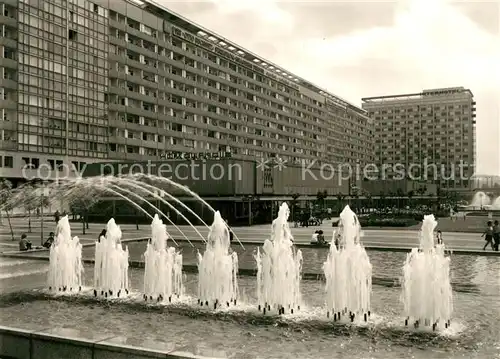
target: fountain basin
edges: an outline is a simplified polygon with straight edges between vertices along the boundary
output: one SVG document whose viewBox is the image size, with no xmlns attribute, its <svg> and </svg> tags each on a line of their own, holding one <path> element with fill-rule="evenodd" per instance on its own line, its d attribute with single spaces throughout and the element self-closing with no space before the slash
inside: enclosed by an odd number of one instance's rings
<svg viewBox="0 0 500 359">
<path fill-rule="evenodd" d="M 138 338 L 148 337 L 153 342 L 169 343 L 185 351 L 214 358 L 316 358 L 348 357 L 399 358 L 408 355 L 418 358 L 494 357 L 498 350 L 498 332 L 500 328 L 500 305 L 493 293 L 481 288 L 480 293 L 459 293 L 455 295 L 456 314 L 449 332 L 435 333 L 429 328 L 422 328 L 416 331 L 405 327 L 398 302 L 399 290 L 374 285 L 372 298 L 373 318 L 367 323 L 335 323 L 327 318 L 323 306 L 323 283 L 311 281 L 303 282 L 302 291 L 307 307 L 298 315 L 264 316 L 259 313 L 255 304 L 255 278 L 241 277 L 240 282 L 243 303 L 235 309 L 214 311 L 197 307 L 193 296 L 189 305 L 185 303 L 172 305 L 142 302 L 141 293 L 133 292 L 128 299 L 105 300 L 93 297 L 89 291 L 83 290 L 83 294 L 69 294 L 53 295 L 41 290 L 15 293 L 0 296 L 0 316 L 10 325 L 28 330 L 41 328 L 63 328 L 67 331 L 76 330 L 98 336 Z M 131 269 L 130 274 L 131 288 L 139 288 L 143 277 L 143 270 Z M 185 282 L 187 294 L 196 294 L 196 275 L 187 275 Z"/>
<path fill-rule="evenodd" d="M 500 256 L 485 257 L 469 256 L 453 256 L 451 263 L 451 280 L 454 290 L 468 292 L 477 292 L 478 283 L 476 278 L 484 273 L 491 273 L 490 278 L 495 278 L 495 270 L 500 270 Z M 34 287 L 43 285 L 46 277 L 45 271 L 40 275 L 35 275 L 48 267 L 48 252 L 40 253 L 28 253 L 8 258 L 4 255 L 0 260 L 24 262 L 27 258 L 40 259 L 31 261 L 33 263 L 26 267 L 22 266 L 22 270 L 16 266 L 0 267 L 0 284 L 9 282 L 2 289 L 12 288 L 13 292 L 23 288 L 23 283 L 15 281 L 17 273 L 22 274 L 32 274 L 39 279 L 33 282 Z M 406 252 L 390 252 L 370 251 L 369 256 L 373 266 L 373 283 L 377 285 L 392 286 L 398 285 L 401 274 L 401 268 L 406 258 Z M 322 265 L 328 254 L 328 250 L 313 248 L 302 248 L 304 258 L 303 267 L 303 280 L 318 280 L 322 278 Z M 238 254 L 240 275 L 256 275 L 254 252 L 258 247 L 247 246 L 245 252 L 239 248 L 235 248 Z M 144 261 L 141 257 L 146 249 L 147 242 L 129 242 L 128 246 L 130 254 L 130 267 L 137 268 L 144 268 Z M 189 246 L 182 246 L 184 272 L 197 273 L 197 260 L 196 256 L 198 248 L 203 248 L 201 242 L 198 247 L 193 249 Z M 84 263 L 93 264 L 94 247 L 88 247 L 83 250 Z M 87 267 L 84 276 L 88 277 L 92 274 L 93 267 Z M 31 278 L 24 282 L 24 289 L 27 283 L 32 281 L 33 276 L 27 276 Z M 496 255 L 500 252 L 484 252 Z"/>
</svg>

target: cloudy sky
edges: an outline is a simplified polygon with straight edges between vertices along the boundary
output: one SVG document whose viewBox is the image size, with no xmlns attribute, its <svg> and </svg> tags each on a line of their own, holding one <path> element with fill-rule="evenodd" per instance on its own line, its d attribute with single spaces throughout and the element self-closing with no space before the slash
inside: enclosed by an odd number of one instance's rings
<svg viewBox="0 0 500 359">
<path fill-rule="evenodd" d="M 359 106 L 363 97 L 419 92 L 423 89 L 462 86 L 472 89 L 477 101 L 477 172 L 484 174 L 500 174 L 500 0 L 490 1 L 403 0 L 399 1 L 323 1 L 225 0 L 183 1 L 157 0 L 157 2 L 257 54 Z"/>
</svg>

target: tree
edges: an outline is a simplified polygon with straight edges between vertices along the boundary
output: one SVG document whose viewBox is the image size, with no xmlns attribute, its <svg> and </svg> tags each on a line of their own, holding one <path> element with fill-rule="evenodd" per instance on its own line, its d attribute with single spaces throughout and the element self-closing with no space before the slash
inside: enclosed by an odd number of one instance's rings
<svg viewBox="0 0 500 359">
<path fill-rule="evenodd" d="M 408 200 L 408 205 L 412 204 L 411 203 L 411 201 L 415 194 L 415 191 L 414 190 L 410 190 L 407 194 Z"/>
<path fill-rule="evenodd" d="M 12 205 L 10 202 L 12 195 L 12 183 L 5 179 L 0 179 L 0 224 L 2 223 L 1 214 L 1 210 L 5 211 L 7 218 L 10 230 L 11 236 L 12 241 L 16 240 L 15 239 L 9 213 L 9 210 L 12 210 Z"/>
<path fill-rule="evenodd" d="M 421 196 L 425 194 L 427 190 L 426 186 L 421 186 L 423 187 L 419 187 L 415 192 L 417 194 Z"/>
<path fill-rule="evenodd" d="M 447 191 L 446 194 L 446 201 L 448 205 L 456 210 L 457 210 L 457 208 L 458 202 L 460 198 L 459 194 L 455 191 Z"/>
<path fill-rule="evenodd" d="M 28 213 L 28 232 L 30 233 L 32 232 L 31 221 L 31 212 L 39 208 L 38 204 L 36 203 L 38 199 L 35 188 L 30 184 L 28 184 L 19 189 L 22 196 L 20 200 L 24 208 Z"/>
<path fill-rule="evenodd" d="M 49 205 L 49 199 L 43 195 L 44 188 L 36 185 L 29 183 L 19 188 L 15 191 L 16 195 L 15 201 L 21 205 L 28 213 L 28 232 L 32 233 L 32 223 L 31 219 L 32 212 L 35 212 L 40 209 Z"/>
<path fill-rule="evenodd" d="M 380 191 L 379 194 L 379 209 L 384 209 L 386 203 L 385 202 L 386 195 L 384 191 Z"/>
<path fill-rule="evenodd" d="M 336 196 L 338 203 L 338 208 L 339 214 L 342 210 L 343 204 L 343 200 L 344 200 L 346 196 L 342 193 L 340 192 L 336 194 Z"/>
<path fill-rule="evenodd" d="M 312 209 L 313 211 L 312 215 L 317 218 L 321 220 L 324 218 L 325 214 L 325 199 L 327 198 L 328 194 L 326 190 L 322 190 L 324 191 L 318 191 L 316 197 L 316 202 L 313 207 Z"/>
<path fill-rule="evenodd" d="M 362 196 L 366 198 L 366 204 L 365 208 L 368 209 L 372 208 L 372 196 L 371 192 L 365 189 L 362 189 L 361 194 L 362 192 Z"/>
<path fill-rule="evenodd" d="M 19 189 L 19 193 L 20 197 L 19 201 L 28 212 L 28 224 L 29 228 L 28 231 L 31 232 L 32 230 L 32 225 L 31 216 L 33 212 L 42 214 L 40 220 L 40 227 L 41 231 L 40 234 L 42 246 L 44 241 L 44 233 L 43 229 L 44 225 L 43 208 L 48 207 L 50 204 L 49 197 L 45 196 L 45 188 L 42 183 L 39 184 L 28 184 Z"/>
<path fill-rule="evenodd" d="M 89 229 L 88 216 L 90 209 L 98 202 L 100 197 L 98 192 L 95 188 L 91 188 L 87 186 L 82 187 L 84 188 L 76 188 L 72 190 L 70 195 L 66 197 L 69 203 L 69 207 L 77 213 L 79 214 L 82 221 L 83 234 L 86 234 L 86 229 Z"/>
<path fill-rule="evenodd" d="M 325 191 L 318 191 L 317 194 L 317 201 L 320 206 L 324 207 L 325 201 L 328 195 L 327 190 L 323 190 Z"/>
</svg>

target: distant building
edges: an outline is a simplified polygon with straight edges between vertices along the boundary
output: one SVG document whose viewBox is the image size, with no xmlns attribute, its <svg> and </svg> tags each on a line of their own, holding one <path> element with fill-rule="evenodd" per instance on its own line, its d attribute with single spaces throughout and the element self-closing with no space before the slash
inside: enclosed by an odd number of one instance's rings
<svg viewBox="0 0 500 359">
<path fill-rule="evenodd" d="M 1 2 L 0 31 L 0 72 L 2 76 L 0 106 L 0 176 L 22 181 L 24 166 L 30 166 L 32 174 L 43 165 L 53 172 L 70 169 L 71 173 L 83 170 L 86 164 L 95 162 L 160 160 L 170 156 L 170 152 L 207 153 L 228 153 L 236 159 L 280 158 L 288 163 L 370 163 L 373 159 L 371 120 L 365 111 L 196 24 L 151 1 L 99 0 L 59 0 L 29 1 L 8 0 Z"/>
<path fill-rule="evenodd" d="M 476 138 L 475 101 L 471 91 L 462 87 L 425 90 L 420 93 L 362 98 L 362 107 L 367 110 L 374 121 L 375 161 L 379 168 L 388 167 L 387 174 L 388 179 L 398 175 L 392 170 L 398 163 L 400 168 L 404 167 L 406 172 L 412 174 L 413 179 L 435 184 L 442 189 L 463 189 L 471 187 L 470 179 L 474 174 L 476 159 Z M 464 178 L 460 178 L 460 165 L 463 169 Z"/>
</svg>

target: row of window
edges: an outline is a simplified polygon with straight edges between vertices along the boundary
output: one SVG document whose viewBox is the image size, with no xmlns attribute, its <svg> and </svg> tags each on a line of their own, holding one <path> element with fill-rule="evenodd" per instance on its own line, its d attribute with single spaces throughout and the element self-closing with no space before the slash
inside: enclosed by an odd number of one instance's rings
<svg viewBox="0 0 500 359">
<path fill-rule="evenodd" d="M 303 116 L 312 121 L 320 121 L 314 116 L 324 116 L 317 107 L 310 106 L 305 104 L 299 100 L 282 96 L 284 95 L 278 93 L 280 90 L 277 85 L 274 89 L 261 86 L 244 79 L 245 74 L 243 67 L 238 73 L 232 73 L 228 66 L 226 73 L 216 67 L 222 66 L 218 62 L 217 66 L 210 66 L 202 62 L 201 59 L 190 58 L 170 50 L 160 49 L 160 56 L 164 56 L 179 63 L 180 68 L 176 68 L 167 64 L 156 60 L 149 60 L 152 67 L 190 79 L 196 78 L 196 72 L 189 72 L 189 68 L 201 71 L 207 74 L 227 81 L 228 86 L 232 82 L 243 86 L 256 92 L 265 95 L 259 100 L 265 103 L 272 103 L 277 108 L 281 107 L 287 111 L 294 111 L 300 112 L 300 110 L 304 111 Z M 135 52 L 114 46 L 115 52 L 119 55 L 126 56 L 131 60 L 145 64 L 148 59 Z M 141 69 L 129 68 L 132 73 L 140 73 Z M 283 103 L 271 101 L 272 98 L 281 100 Z M 182 70 L 183 66 L 187 70 Z M 281 86 L 281 90 L 285 89 Z M 300 109 L 299 111 L 294 108 Z"/>
<path fill-rule="evenodd" d="M 19 90 L 24 92 L 39 93 L 49 89 L 52 89 L 58 92 L 66 93 L 67 89 L 66 84 L 66 76 L 64 76 L 47 71 L 43 71 L 33 67 L 25 66 L 21 66 L 19 76 Z M 102 81 L 89 81 L 70 76 L 68 79 L 70 86 L 78 86 L 78 88 L 84 88 L 91 89 L 95 92 L 107 94 L 107 77 L 102 78 Z M 80 90 L 76 90 L 76 94 L 80 93 Z"/>
<path fill-rule="evenodd" d="M 44 162 L 39 159 L 41 158 L 31 157 L 22 157 L 19 164 L 21 168 L 39 169 L 42 165 L 46 165 L 48 169 L 53 170 L 64 171 L 64 162 L 61 160 L 48 159 Z M 13 156 L 0 156 L 0 167 L 10 168 L 14 168 L 14 160 Z M 83 171 L 86 166 L 86 162 L 80 161 L 71 161 L 71 169 L 74 171 Z"/>
<path fill-rule="evenodd" d="M 428 150 L 424 147 L 431 144 L 425 144 L 417 149 L 415 149 L 408 145 L 408 149 L 404 146 L 381 145 L 377 146 L 377 153 L 381 153 L 382 156 L 387 155 L 391 155 L 408 152 L 407 155 L 412 155 L 410 154 L 415 153 L 423 156 L 432 154 L 439 155 L 446 155 L 452 153 L 459 153 L 470 154 L 469 143 L 464 143 L 463 146 L 457 147 L 437 146 L 437 145 L 432 147 L 428 146 Z"/>
<path fill-rule="evenodd" d="M 108 120 L 107 111 L 103 111 L 98 109 L 85 106 L 74 105 L 70 104 L 68 113 L 61 111 L 55 111 L 44 107 L 44 108 L 34 106 L 18 105 L 19 115 L 19 119 L 25 123 L 28 121 L 26 114 L 31 114 L 39 116 L 42 118 L 57 118 L 65 121 L 66 117 L 67 117 L 69 121 L 77 121 L 91 125 L 108 126 Z"/>
<path fill-rule="evenodd" d="M 52 117 L 44 117 L 32 114 L 24 114 L 20 113 L 18 119 L 20 125 L 38 126 L 41 128 L 49 130 L 66 130 L 66 120 Z M 72 131 L 76 131 L 82 133 L 88 133 L 98 135 L 106 135 L 107 127 L 94 125 L 85 121 L 85 123 L 75 122 L 73 116 L 70 116 L 68 121 L 70 133 Z M 85 115 L 80 115 L 78 119 L 80 121 L 85 119 L 88 117 Z"/>
<path fill-rule="evenodd" d="M 0 156 L 0 167 L 11 168 L 15 167 L 14 166 L 14 161 L 12 156 Z"/>
<path fill-rule="evenodd" d="M 227 68 L 234 71 L 247 76 L 255 80 L 259 80 L 264 83 L 268 80 L 271 81 L 268 84 L 274 85 L 279 91 L 290 92 L 284 85 L 274 82 L 269 79 L 264 80 L 260 74 L 250 73 L 243 67 L 239 68 L 236 64 L 232 63 L 226 59 L 220 58 L 214 54 L 194 46 L 189 49 L 189 45 L 179 39 L 173 39 L 172 44 L 182 50 L 182 52 L 192 50 L 191 52 L 196 56 L 200 55 L 206 59 L 211 60 L 219 66 L 227 65 Z M 188 65 L 193 64 L 196 60 L 180 54 L 170 56 L 176 61 L 184 61 L 184 64 Z M 322 105 L 315 100 L 309 99 L 314 105 L 315 107 L 304 104 L 302 104 L 306 109 L 319 115 L 321 111 L 316 107 L 322 107 Z M 157 49 L 155 51 L 161 55 L 164 49 L 156 47 L 153 43 L 149 48 Z M 111 37 L 115 32 L 115 36 L 119 36 L 120 31 L 116 29 L 110 29 Z M 132 35 L 123 33 L 122 39 L 130 42 L 128 37 Z M 135 45 L 144 47 L 144 40 L 140 39 Z M 305 96 L 297 92 L 293 94 L 300 98 L 304 98 Z M 280 94 L 284 101 L 290 101 L 290 97 L 285 97 Z M 214 68 L 213 71 L 220 71 Z"/>
<path fill-rule="evenodd" d="M 467 111 L 468 112 L 472 105 L 468 104 L 447 104 L 449 105 L 441 104 L 437 104 L 435 105 L 395 105 L 391 109 L 391 107 L 379 109 L 370 109 L 369 112 L 370 115 L 386 114 L 397 113 L 413 113 L 426 112 L 433 113 L 441 111 L 441 112 L 455 110 Z"/>
<path fill-rule="evenodd" d="M 79 22 L 78 16 L 80 16 L 84 19 L 89 19 L 93 22 L 100 23 L 103 29 L 109 14 L 108 10 L 89 1 L 83 0 L 20 0 L 19 6 L 19 10 L 37 16 L 41 17 L 45 16 L 44 20 L 48 20 L 52 22 L 60 23 L 64 23 L 66 19 Z"/>
<path fill-rule="evenodd" d="M 455 145 L 453 144 L 461 145 L 463 140 L 464 141 L 470 140 L 468 135 L 462 135 L 458 132 L 450 132 L 448 136 L 444 137 L 442 133 L 437 134 L 433 137 L 428 137 L 421 140 L 421 137 L 415 138 L 410 137 L 406 139 L 404 137 L 396 136 L 389 136 L 382 139 L 375 137 L 375 143 L 389 143 L 387 142 L 402 143 L 409 142 L 410 144 L 414 142 L 417 143 L 434 143 L 441 146 L 446 145 L 448 141 L 450 145 Z M 453 138 L 453 134 L 458 135 Z"/>
<path fill-rule="evenodd" d="M 115 86 L 123 88 L 127 88 L 130 92 L 134 92 L 140 94 L 152 93 L 154 97 L 159 96 L 160 98 L 168 96 L 171 102 L 189 107 L 198 109 L 238 120 L 246 120 L 247 115 L 242 112 L 236 112 L 239 108 L 250 111 L 258 115 L 260 113 L 270 118 L 275 125 L 283 126 L 277 123 L 276 119 L 284 121 L 288 118 L 288 123 L 298 125 L 299 123 L 306 128 L 312 131 L 308 136 L 317 140 L 315 136 L 317 132 L 321 132 L 321 128 L 317 127 L 313 124 L 286 117 L 257 106 L 247 105 L 241 101 L 234 100 L 235 96 L 231 98 L 219 94 L 213 93 L 197 88 L 192 88 L 189 92 L 194 94 L 191 98 L 197 98 L 206 100 L 206 98 L 227 104 L 227 108 L 223 108 L 219 106 L 208 105 L 204 102 L 200 102 L 179 96 L 166 93 L 151 89 L 147 87 L 122 80 L 116 79 L 111 79 L 111 86 Z M 162 113 L 169 112 L 169 108 L 146 103 L 143 101 L 117 96 L 112 96 L 111 101 L 126 106 L 146 109 Z M 350 135 L 363 135 L 345 128 L 343 131 Z M 328 131 L 329 135 L 336 138 L 341 137 L 332 130 Z M 246 92 L 234 89 L 237 94 Z M 223 88 L 227 91 L 227 87 L 219 86 L 219 90 Z M 253 104 L 253 101 L 247 99 L 247 103 Z M 343 130 L 337 127 L 336 131 Z M 353 139 L 362 143 L 359 139 Z M 195 96 L 201 94 L 205 96 Z M 182 116 L 187 116 L 183 112 Z M 175 82 L 173 87 L 176 88 Z"/>
<path fill-rule="evenodd" d="M 98 158 L 103 160 L 109 157 L 107 152 L 99 152 L 91 150 L 81 149 L 68 149 L 60 147 L 48 146 L 42 146 L 23 144 L 18 144 L 18 151 L 33 152 L 42 153 L 59 156 L 65 155 L 72 156 L 91 158 Z M 85 146 L 82 147 L 85 148 Z"/>
<path fill-rule="evenodd" d="M 99 69 L 96 67 L 92 66 L 92 71 L 90 66 L 86 69 L 76 68 L 70 65 L 69 70 L 69 76 L 80 80 L 85 80 L 89 82 L 100 84 L 104 87 L 107 82 L 107 78 L 103 75 L 107 75 L 107 71 L 103 69 Z M 62 64 L 46 59 L 38 58 L 34 56 L 27 55 L 20 53 L 20 63 L 21 65 L 25 64 L 30 66 L 30 67 L 42 69 L 46 71 L 53 72 L 64 75 L 66 75 L 66 65 Z"/>
<path fill-rule="evenodd" d="M 26 145 L 41 146 L 58 148 L 62 149 L 66 149 L 66 139 L 61 137 L 52 137 L 52 136 L 23 133 L 18 133 L 18 137 L 17 142 L 21 145 Z M 95 140 L 90 140 L 83 138 L 79 138 L 78 134 L 75 134 L 75 137 L 68 140 L 69 148 L 72 149 L 76 149 L 92 151 L 106 152 L 107 150 L 106 144 L 104 141 L 98 142 Z"/>
</svg>

